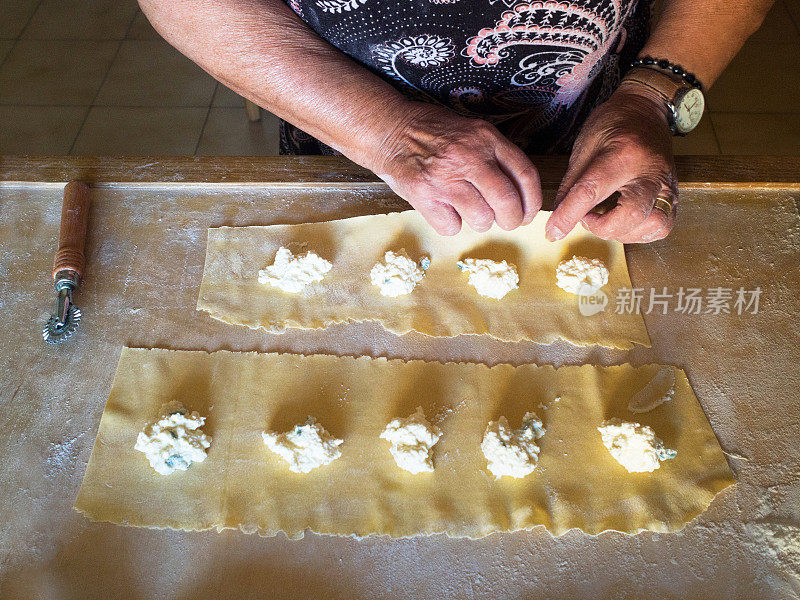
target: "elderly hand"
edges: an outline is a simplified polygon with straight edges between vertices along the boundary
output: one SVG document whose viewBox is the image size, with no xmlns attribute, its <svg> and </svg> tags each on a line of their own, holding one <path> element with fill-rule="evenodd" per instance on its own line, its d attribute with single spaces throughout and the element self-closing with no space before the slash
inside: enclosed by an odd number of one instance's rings
<svg viewBox="0 0 800 600">
<path fill-rule="evenodd" d="M 579 221 L 594 234 L 605 239 L 614 239 L 626 243 L 650 242 L 665 237 L 674 226 L 677 203 L 677 182 L 672 152 L 672 139 L 668 124 L 666 108 L 661 100 L 644 88 L 630 84 L 619 87 L 606 102 L 596 108 L 585 123 L 574 145 L 567 172 L 560 186 L 556 199 L 556 208 L 546 224 L 546 237 L 552 241 L 561 239 L 574 228 Z M 618 190 L 620 194 L 617 206 L 602 216 L 589 211 Z M 670 214 L 653 206 L 657 196 L 672 203 Z"/>
<path fill-rule="evenodd" d="M 475 231 L 487 231 L 495 221 L 503 229 L 509 230 L 531 222 L 541 206 L 541 190 L 538 172 L 528 157 L 487 122 L 461 116 L 447 109 L 421 102 L 411 102 L 404 121 L 376 152 L 376 159 L 368 166 L 397 193 L 419 211 L 437 232 L 443 235 L 453 235 L 459 232 L 463 220 Z"/>
</svg>

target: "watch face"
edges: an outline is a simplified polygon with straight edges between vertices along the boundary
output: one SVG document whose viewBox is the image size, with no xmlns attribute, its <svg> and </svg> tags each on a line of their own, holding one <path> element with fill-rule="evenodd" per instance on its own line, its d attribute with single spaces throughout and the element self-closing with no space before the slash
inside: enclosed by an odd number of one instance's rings
<svg viewBox="0 0 800 600">
<path fill-rule="evenodd" d="M 700 121 L 704 110 L 704 97 L 701 91 L 695 88 L 691 88 L 678 99 L 675 105 L 675 124 L 679 132 L 683 133 L 687 133 L 695 128 Z"/>
</svg>

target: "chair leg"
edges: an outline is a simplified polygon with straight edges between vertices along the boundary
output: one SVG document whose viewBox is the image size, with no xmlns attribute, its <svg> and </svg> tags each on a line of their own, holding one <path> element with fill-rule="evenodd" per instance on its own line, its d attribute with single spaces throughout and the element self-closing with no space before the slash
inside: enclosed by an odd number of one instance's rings
<svg viewBox="0 0 800 600">
<path fill-rule="evenodd" d="M 258 122 L 261 118 L 261 114 L 260 107 L 254 103 L 246 99 L 244 101 L 246 111 L 248 118 L 251 122 Z"/>
</svg>

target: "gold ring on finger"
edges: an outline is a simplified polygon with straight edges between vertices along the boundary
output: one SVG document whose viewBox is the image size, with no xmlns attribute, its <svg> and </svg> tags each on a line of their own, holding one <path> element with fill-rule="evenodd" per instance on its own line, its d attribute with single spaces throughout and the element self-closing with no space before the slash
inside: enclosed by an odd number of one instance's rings
<svg viewBox="0 0 800 600">
<path fill-rule="evenodd" d="M 662 196 L 655 197 L 653 208 L 662 211 L 668 218 L 671 214 L 673 209 L 673 203 L 668 199 Z"/>
</svg>

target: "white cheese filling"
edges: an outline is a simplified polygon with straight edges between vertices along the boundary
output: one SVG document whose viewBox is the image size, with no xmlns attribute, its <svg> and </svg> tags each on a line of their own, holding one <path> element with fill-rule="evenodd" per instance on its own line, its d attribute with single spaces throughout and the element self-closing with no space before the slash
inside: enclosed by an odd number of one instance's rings
<svg viewBox="0 0 800 600">
<path fill-rule="evenodd" d="M 559 263 L 556 270 L 557 285 L 567 292 L 578 295 L 591 295 L 608 283 L 609 272 L 603 262 L 598 259 L 591 259 L 580 256 L 575 256 Z"/>
<path fill-rule="evenodd" d="M 289 293 L 297 293 L 303 290 L 308 284 L 321 281 L 326 273 L 332 268 L 332 264 L 311 251 L 297 257 L 287 248 L 282 246 L 277 251 L 273 265 L 267 267 L 259 272 L 258 283 L 271 285 Z"/>
<path fill-rule="evenodd" d="M 506 418 L 502 416 L 497 420 L 489 423 L 485 432 L 481 446 L 483 453 L 487 460 L 487 469 L 498 479 L 503 476 L 518 478 L 525 477 L 535 470 L 538 463 L 538 457 L 540 449 L 535 441 L 545 434 L 545 430 L 541 422 L 534 413 L 528 412 L 523 418 L 522 426 L 514 431 L 510 429 Z"/>
<path fill-rule="evenodd" d="M 335 438 L 319 425 L 313 417 L 309 416 L 304 425 L 297 425 L 287 432 L 278 434 L 266 432 L 261 433 L 266 446 L 288 463 L 290 470 L 297 473 L 307 473 L 316 468 L 330 463 L 340 457 L 342 453 L 338 446 L 342 444 L 344 440 Z"/>
<path fill-rule="evenodd" d="M 468 258 L 457 262 L 458 269 L 469 274 L 468 283 L 474 287 L 478 294 L 487 297 L 500 300 L 510 291 L 518 288 L 519 278 L 515 266 L 505 261 L 499 262 L 486 259 L 476 259 Z"/>
<path fill-rule="evenodd" d="M 143 452 L 155 471 L 162 475 L 169 475 L 177 470 L 186 471 L 193 462 L 204 462 L 212 439 L 200 430 L 206 420 L 196 412 L 188 413 L 179 403 L 175 402 L 165 406 L 165 415 L 156 422 L 145 427 L 138 435 L 134 448 L 138 451 Z"/>
<path fill-rule="evenodd" d="M 601 435 L 602 442 L 614 459 L 629 472 L 652 472 L 660 467 L 660 461 L 671 459 L 677 455 L 676 450 L 665 448 L 662 441 L 655 436 L 655 432 L 651 427 L 614 418 L 603 422 L 598 429 Z"/>
<path fill-rule="evenodd" d="M 391 421 L 380 435 L 381 438 L 390 441 L 390 451 L 398 467 L 414 474 L 433 471 L 434 467 L 431 454 L 432 447 L 437 443 L 442 434 L 440 429 L 427 421 L 423 412 L 422 407 L 418 407 L 415 413 L 406 418 L 397 418 Z"/>
<path fill-rule="evenodd" d="M 641 413 L 650 411 L 665 402 L 671 400 L 675 392 L 675 376 L 673 367 L 664 367 L 638 392 L 633 395 L 628 405 L 628 410 L 635 413 Z"/>
<path fill-rule="evenodd" d="M 371 270 L 370 277 L 372 285 L 379 287 L 381 295 L 395 297 L 410 294 L 423 279 L 424 271 L 420 266 L 401 252 L 386 251 L 384 258 L 385 263 L 376 263 Z M 429 264 L 429 259 L 422 258 L 421 265 Z"/>
</svg>

